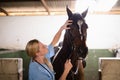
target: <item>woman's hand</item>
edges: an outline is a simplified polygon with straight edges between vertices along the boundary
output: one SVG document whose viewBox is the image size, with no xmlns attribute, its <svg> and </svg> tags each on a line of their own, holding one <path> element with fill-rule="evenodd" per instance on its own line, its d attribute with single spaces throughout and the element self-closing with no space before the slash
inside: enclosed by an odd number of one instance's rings
<svg viewBox="0 0 120 80">
<path fill-rule="evenodd" d="M 72 23 L 72 20 L 68 20 L 64 23 L 63 27 L 62 25 L 61 27 L 56 34 L 53 39 L 51 43 L 51 45 L 55 46 L 55 44 L 59 41 L 61 34 L 64 29 L 69 29 L 71 28 L 66 26 L 73 24 Z"/>
<path fill-rule="evenodd" d="M 64 70 L 66 73 L 70 73 L 69 72 L 73 66 L 71 62 L 71 59 L 70 59 L 66 60 L 66 61 L 64 65 Z"/>
<path fill-rule="evenodd" d="M 64 65 L 64 71 L 59 80 L 66 80 L 66 78 L 69 72 L 73 66 L 71 63 L 71 62 L 70 58 L 68 61 L 67 59 Z"/>
<path fill-rule="evenodd" d="M 67 26 L 70 25 L 71 25 L 73 21 L 72 20 L 68 20 L 63 24 L 65 25 L 61 26 L 61 30 L 65 29 L 69 29 L 71 28 Z"/>
</svg>

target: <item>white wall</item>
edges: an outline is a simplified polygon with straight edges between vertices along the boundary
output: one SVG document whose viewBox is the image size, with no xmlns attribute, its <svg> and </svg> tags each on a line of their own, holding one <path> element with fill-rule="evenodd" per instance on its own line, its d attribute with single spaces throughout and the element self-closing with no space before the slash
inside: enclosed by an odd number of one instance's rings
<svg viewBox="0 0 120 80">
<path fill-rule="evenodd" d="M 40 40 L 42 42 L 48 44 L 50 43 L 52 39 L 56 32 L 60 27 L 67 19 L 67 15 L 63 16 L 10 16 L 0 17 L 0 48 L 17 49 L 25 49 L 25 46 L 28 41 L 35 38 Z M 86 23 L 87 21 L 89 27 L 88 29 L 87 44 L 90 49 L 105 48 L 111 48 L 111 46 L 115 45 L 120 43 L 120 31 L 119 33 L 120 27 L 120 15 L 87 15 L 86 19 Z M 64 31 L 60 40 L 61 41 L 62 41 L 64 33 Z"/>
<path fill-rule="evenodd" d="M 94 49 L 98 48 L 102 49 L 106 48 L 106 49 L 110 48 L 115 45 L 118 44 L 120 45 L 120 15 L 91 15 L 89 16 L 88 14 L 87 21 L 87 22 L 89 26 L 88 33 L 88 37 L 87 42 L 89 47 L 92 48 L 96 48 Z"/>
</svg>

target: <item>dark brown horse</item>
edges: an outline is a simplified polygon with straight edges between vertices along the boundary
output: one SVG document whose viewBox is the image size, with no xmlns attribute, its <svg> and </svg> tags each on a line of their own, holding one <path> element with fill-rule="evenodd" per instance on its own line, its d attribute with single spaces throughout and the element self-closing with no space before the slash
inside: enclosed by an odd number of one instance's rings
<svg viewBox="0 0 120 80">
<path fill-rule="evenodd" d="M 64 68 L 64 64 L 67 59 L 71 59 L 71 61 L 73 65 L 73 67 L 69 73 L 67 77 L 67 80 L 84 80 L 84 73 L 83 69 L 85 66 L 85 60 L 84 60 L 88 53 L 88 48 L 86 44 L 87 30 L 88 27 L 87 24 L 86 24 L 84 19 L 88 11 L 88 9 L 85 11 L 80 15 L 79 13 L 74 13 L 74 15 L 68 7 L 65 9 L 67 10 L 68 18 L 69 20 L 73 20 L 73 21 L 72 25 L 67 26 L 71 28 L 68 30 L 66 30 L 64 37 L 62 48 L 60 50 L 57 56 L 53 61 L 53 67 L 56 73 L 55 76 L 56 80 L 59 80 L 60 77 L 63 72 Z"/>
</svg>

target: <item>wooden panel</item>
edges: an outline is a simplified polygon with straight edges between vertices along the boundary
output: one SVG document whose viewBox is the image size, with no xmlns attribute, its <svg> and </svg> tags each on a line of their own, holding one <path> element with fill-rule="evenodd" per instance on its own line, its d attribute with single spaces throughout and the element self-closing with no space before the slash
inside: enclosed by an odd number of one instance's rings
<svg viewBox="0 0 120 80">
<path fill-rule="evenodd" d="M 22 80 L 22 59 L 18 58 L 0 58 L 0 80 Z"/>
<path fill-rule="evenodd" d="M 100 64 L 101 74 L 101 80 L 120 80 L 120 58 L 101 58 L 103 59 L 99 59 L 101 60 Z"/>
</svg>

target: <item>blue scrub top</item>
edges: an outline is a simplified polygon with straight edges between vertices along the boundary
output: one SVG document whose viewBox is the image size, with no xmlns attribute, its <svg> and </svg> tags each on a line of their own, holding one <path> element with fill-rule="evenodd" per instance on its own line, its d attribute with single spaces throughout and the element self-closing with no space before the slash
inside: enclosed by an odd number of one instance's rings
<svg viewBox="0 0 120 80">
<path fill-rule="evenodd" d="M 55 80 L 54 72 L 50 70 L 46 64 L 40 64 L 35 61 L 34 61 L 31 59 L 29 66 L 29 80 Z M 54 55 L 54 49 L 52 45 L 49 45 L 48 48 L 48 53 L 46 54 L 46 58 L 51 62 L 50 58 Z"/>
</svg>

